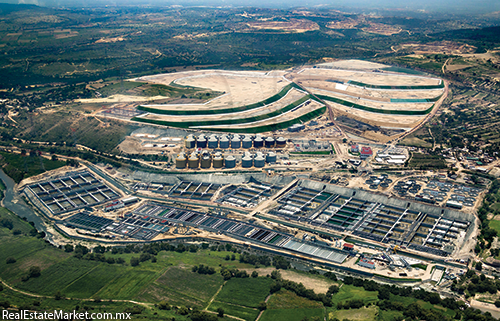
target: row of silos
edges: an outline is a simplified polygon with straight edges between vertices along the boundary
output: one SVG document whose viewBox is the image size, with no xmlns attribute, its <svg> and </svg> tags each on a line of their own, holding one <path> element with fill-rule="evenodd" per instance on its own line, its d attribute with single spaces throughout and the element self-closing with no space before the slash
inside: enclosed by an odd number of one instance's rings
<svg viewBox="0 0 500 321">
<path fill-rule="evenodd" d="M 276 153 L 272 152 L 271 152 L 266 155 L 262 153 L 259 152 L 254 155 L 253 155 L 249 153 L 245 153 L 242 158 L 242 167 L 245 168 L 255 167 L 260 168 L 264 167 L 266 162 L 269 163 L 276 163 L 277 157 Z"/>
<path fill-rule="evenodd" d="M 274 148 L 272 147 L 282 148 L 286 147 L 286 139 L 282 137 L 276 139 L 272 137 L 264 137 L 259 134 L 254 136 L 248 135 L 243 135 L 235 134 L 231 136 L 225 135 L 218 136 L 214 135 L 207 136 L 202 134 L 197 137 L 190 135 L 185 138 L 185 147 L 189 149 L 198 148 L 207 148 L 214 149 L 218 148 L 225 149 L 229 148 L 234 149 L 245 148 L 245 149 L 266 147 L 267 148 Z"/>
<path fill-rule="evenodd" d="M 190 169 L 196 169 L 200 168 L 205 169 L 212 168 L 236 168 L 236 159 L 234 156 L 230 155 L 224 158 L 223 154 L 217 153 L 213 157 L 209 152 L 197 153 L 193 152 L 187 158 L 185 152 L 180 152 L 176 158 L 176 169 L 185 169 L 186 165 Z M 242 167 L 245 168 L 255 167 L 260 168 L 264 167 L 266 163 L 276 163 L 277 159 L 277 153 L 271 152 L 266 155 L 259 152 L 254 155 L 246 152 L 243 156 L 241 162 Z"/>
<path fill-rule="evenodd" d="M 213 167 L 214 168 L 220 168 L 224 167 L 228 168 L 232 168 L 236 167 L 236 161 L 235 157 L 230 155 L 225 159 L 221 153 L 217 153 L 212 157 L 211 153 L 205 152 L 200 154 L 193 152 L 187 158 L 185 153 L 181 151 L 181 153 L 177 155 L 176 160 L 175 159 L 177 169 L 185 169 L 186 165 L 189 169 L 195 169 L 199 168 L 206 169 Z"/>
</svg>

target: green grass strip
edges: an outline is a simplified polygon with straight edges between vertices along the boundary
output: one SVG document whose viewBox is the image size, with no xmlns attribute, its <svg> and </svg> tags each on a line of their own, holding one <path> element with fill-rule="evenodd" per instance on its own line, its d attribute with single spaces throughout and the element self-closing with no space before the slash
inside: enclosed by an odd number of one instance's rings
<svg viewBox="0 0 500 321">
<path fill-rule="evenodd" d="M 313 111 L 303 115 L 297 118 L 279 123 L 271 124 L 273 125 L 268 125 L 246 128 L 205 128 L 208 130 L 218 131 L 222 132 L 245 133 L 259 133 L 279 130 L 282 129 L 287 128 L 294 124 L 299 123 L 303 123 L 313 119 L 325 113 L 326 111 L 326 106 L 321 108 Z"/>
<path fill-rule="evenodd" d="M 168 110 L 151 107 L 139 106 L 138 105 L 137 109 L 143 111 L 157 114 L 176 115 L 206 115 L 221 114 L 239 112 L 257 108 L 262 107 L 277 101 L 282 98 L 293 88 L 297 89 L 302 90 L 299 86 L 294 83 L 290 83 L 290 84 L 284 87 L 281 91 L 274 95 L 262 101 L 253 104 L 242 106 L 237 107 L 220 109 L 204 110 Z"/>
<path fill-rule="evenodd" d="M 425 115 L 431 112 L 434 107 L 434 105 L 425 110 L 420 111 L 400 110 L 384 110 L 365 106 L 350 102 L 345 100 L 324 95 L 315 95 L 319 98 L 328 101 L 334 102 L 345 106 L 376 113 L 385 114 L 408 115 Z"/>
<path fill-rule="evenodd" d="M 262 115 L 244 118 L 236 119 L 207 120 L 205 121 L 192 121 L 176 122 L 161 120 L 156 120 L 146 119 L 138 117 L 135 117 L 131 120 L 137 120 L 156 124 L 175 127 L 184 128 L 203 126 L 227 125 L 234 124 L 242 124 L 254 122 L 267 119 L 273 117 L 278 116 L 295 108 L 306 101 L 312 98 L 309 94 L 300 99 L 288 105 L 281 109 Z"/>
<path fill-rule="evenodd" d="M 349 84 L 355 85 L 368 88 L 377 89 L 390 89 L 394 90 L 407 89 L 433 89 L 444 88 L 444 84 L 443 80 L 439 85 L 431 85 L 409 86 L 399 86 L 377 85 L 367 84 L 365 83 L 352 80 L 349 80 L 348 83 Z"/>
<path fill-rule="evenodd" d="M 416 103 L 435 102 L 439 100 L 442 96 L 442 94 L 438 96 L 433 98 L 419 99 L 390 99 L 390 102 L 393 103 Z"/>
</svg>

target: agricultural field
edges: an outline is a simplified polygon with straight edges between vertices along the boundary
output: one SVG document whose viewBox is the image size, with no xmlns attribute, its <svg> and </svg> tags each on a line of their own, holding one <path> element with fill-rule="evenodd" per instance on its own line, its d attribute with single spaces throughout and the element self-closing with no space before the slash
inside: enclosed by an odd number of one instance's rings
<svg viewBox="0 0 500 321">
<path fill-rule="evenodd" d="M 261 277 L 257 278 L 233 278 L 225 283 L 221 290 L 215 298 L 215 301 L 253 308 L 257 308 L 260 302 L 264 301 L 269 294 L 269 288 L 272 281 L 270 278 Z"/>
<path fill-rule="evenodd" d="M 267 321 L 297 321 L 304 320 L 304 318 L 309 318 L 307 319 L 315 318 L 318 320 L 324 320 L 324 309 L 320 308 L 313 309 L 309 308 L 292 308 L 290 309 L 286 309 L 282 310 L 278 309 L 273 310 L 269 309 L 264 312 L 260 320 Z"/>
<path fill-rule="evenodd" d="M 434 168 L 446 168 L 447 166 L 445 161 L 443 157 L 439 155 L 431 155 L 416 153 L 412 153 L 411 157 L 408 163 L 408 167 L 412 167 L 421 169 Z"/>
<path fill-rule="evenodd" d="M 364 307 L 359 309 L 339 310 L 330 313 L 329 316 L 330 319 L 336 318 L 340 320 L 348 319 L 355 321 L 366 321 L 375 320 L 378 313 L 378 309 L 375 305 L 370 307 Z"/>
</svg>

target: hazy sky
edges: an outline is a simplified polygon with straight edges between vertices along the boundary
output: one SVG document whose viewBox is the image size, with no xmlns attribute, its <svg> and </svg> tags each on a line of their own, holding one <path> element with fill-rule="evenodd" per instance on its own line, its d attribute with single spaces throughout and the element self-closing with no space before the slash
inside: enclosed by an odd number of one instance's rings
<svg viewBox="0 0 500 321">
<path fill-rule="evenodd" d="M 358 8 L 371 9 L 373 8 L 422 10 L 435 12 L 440 11 L 462 13 L 485 13 L 489 12 L 500 11 L 500 0 L 408 0 L 404 1 L 398 0 L 0 0 L 0 2 L 17 3 L 28 3 L 51 6 L 70 6 L 119 5 L 148 4 L 162 6 L 166 6 L 175 4 L 188 6 L 197 5 L 226 6 L 250 6 L 280 8 L 286 8 L 302 6 L 309 7 L 323 6 L 343 8 Z"/>
</svg>

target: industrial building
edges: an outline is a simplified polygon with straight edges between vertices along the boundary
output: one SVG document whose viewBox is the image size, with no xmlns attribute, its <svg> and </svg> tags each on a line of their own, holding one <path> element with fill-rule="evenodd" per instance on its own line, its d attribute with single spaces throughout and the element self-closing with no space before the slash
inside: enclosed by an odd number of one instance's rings
<svg viewBox="0 0 500 321">
<path fill-rule="evenodd" d="M 371 148 L 372 147 L 368 147 L 364 146 L 361 148 L 360 157 L 362 159 L 366 159 L 372 157 L 373 153 L 373 152 Z"/>
<path fill-rule="evenodd" d="M 277 192 L 281 188 L 277 186 L 261 183 L 257 184 L 250 184 L 242 186 L 238 186 L 232 185 L 226 188 L 221 192 L 220 197 L 216 201 L 217 203 L 246 208 L 251 208 L 256 206 L 263 201 L 268 199 Z"/>
<path fill-rule="evenodd" d="M 269 229 L 253 224 L 222 217 L 169 206 L 155 203 L 148 203 L 139 207 L 131 213 L 135 218 L 144 220 L 148 222 L 159 222 L 162 224 L 183 224 L 212 232 L 225 234 L 234 238 L 256 243 L 265 244 L 272 247 L 279 248 L 321 259 L 339 264 L 343 263 L 349 254 L 345 251 L 297 239 L 288 234 Z"/>
<path fill-rule="evenodd" d="M 117 199 L 120 195 L 109 187 L 87 170 L 70 172 L 61 177 L 32 184 L 25 188 L 24 192 L 27 197 L 40 204 L 52 214 L 57 215 L 72 211 L 89 206 L 93 206 Z"/>
<path fill-rule="evenodd" d="M 463 240 L 470 229 L 471 222 L 469 217 L 461 213 L 415 203 L 410 203 L 366 192 L 306 181 L 303 181 L 278 199 L 278 206 L 268 211 L 269 214 L 284 218 L 287 221 L 299 221 L 321 229 L 344 232 L 378 242 L 396 244 L 417 250 L 443 256 L 447 256 L 455 249 L 457 240 Z M 316 185 L 323 188 L 312 188 Z"/>
</svg>

